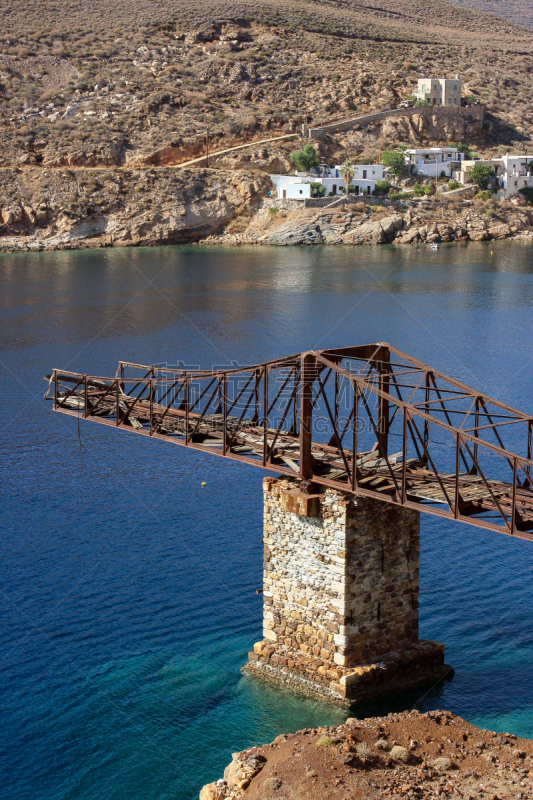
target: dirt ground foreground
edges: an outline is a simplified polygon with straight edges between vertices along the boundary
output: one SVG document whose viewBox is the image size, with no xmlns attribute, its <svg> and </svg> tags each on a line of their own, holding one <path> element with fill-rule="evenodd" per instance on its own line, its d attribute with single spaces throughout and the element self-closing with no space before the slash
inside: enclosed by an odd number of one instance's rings
<svg viewBox="0 0 533 800">
<path fill-rule="evenodd" d="M 203 787 L 199 800 L 232 800 L 243 797 L 249 800 L 371 800 L 375 798 L 486 798 L 490 800 L 525 800 L 533 795 L 533 741 L 519 738 L 511 734 L 478 729 L 461 718 L 445 711 L 432 711 L 422 714 L 414 710 L 379 718 L 349 719 L 343 725 L 302 730 L 294 734 L 279 736 L 270 744 L 234 754 L 232 763 L 226 768 L 223 779 Z"/>
</svg>

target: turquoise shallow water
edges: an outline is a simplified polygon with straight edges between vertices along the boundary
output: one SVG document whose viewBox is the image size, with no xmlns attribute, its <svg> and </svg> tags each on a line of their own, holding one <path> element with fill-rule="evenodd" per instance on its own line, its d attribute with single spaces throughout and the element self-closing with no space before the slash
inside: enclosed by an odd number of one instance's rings
<svg viewBox="0 0 533 800">
<path fill-rule="evenodd" d="M 1 695 L 0 787 L 4 800 L 143 800 L 196 797 L 202 784 L 219 777 L 232 752 L 300 727 L 343 720 L 344 711 L 265 686 L 239 673 L 249 648 L 261 635 L 261 515 L 261 471 L 86 424 L 50 413 L 41 376 L 54 366 L 112 375 L 119 358 L 142 363 L 247 364 L 305 349 L 384 340 L 526 411 L 533 412 L 533 253 L 530 246 L 503 244 L 442 247 L 437 253 L 411 248 L 353 248 L 201 250 L 190 248 L 91 251 L 0 256 L 2 330 L 0 356 L 1 494 Z M 444 641 L 456 677 L 426 694 L 418 692 L 364 709 L 370 714 L 408 707 L 445 707 L 481 726 L 533 737 L 533 622 L 531 615 L 533 545 L 425 515 L 422 526 L 420 635 Z"/>
</svg>

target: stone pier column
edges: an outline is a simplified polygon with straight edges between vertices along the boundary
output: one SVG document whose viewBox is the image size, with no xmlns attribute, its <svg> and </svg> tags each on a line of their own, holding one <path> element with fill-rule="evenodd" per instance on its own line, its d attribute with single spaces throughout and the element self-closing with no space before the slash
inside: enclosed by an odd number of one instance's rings
<svg viewBox="0 0 533 800">
<path fill-rule="evenodd" d="M 325 489 L 319 494 L 302 494 L 296 484 L 286 479 L 264 478 L 264 639 L 254 645 L 246 669 L 254 674 L 288 685 L 306 694 L 325 697 L 344 705 L 350 705 L 435 681 L 454 671 L 444 664 L 444 644 L 418 639 L 419 551 L 419 512 L 361 496 Z"/>
</svg>

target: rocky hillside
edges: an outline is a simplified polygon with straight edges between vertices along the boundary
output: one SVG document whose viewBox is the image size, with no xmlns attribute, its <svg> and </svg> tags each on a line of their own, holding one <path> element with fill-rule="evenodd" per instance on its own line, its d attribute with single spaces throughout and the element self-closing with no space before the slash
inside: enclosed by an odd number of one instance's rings
<svg viewBox="0 0 533 800">
<path fill-rule="evenodd" d="M 206 132 L 213 148 L 298 129 L 303 121 L 317 123 L 397 103 L 408 95 L 421 75 L 461 73 L 465 93 L 485 103 L 489 116 L 485 132 L 486 143 L 523 146 L 533 142 L 533 42 L 529 32 L 500 20 L 495 35 L 495 18 L 436 0 L 429 11 L 425 0 L 376 0 L 369 6 L 354 0 L 266 0 L 260 4 L 255 0 L 171 0 L 167 3 L 125 0 L 118 4 L 106 0 L 80 5 L 72 0 L 44 4 L 29 0 L 22 7 L 0 0 L 0 165 L 85 166 L 150 163 L 155 152 L 172 147 L 176 162 L 204 152 Z M 371 134 L 378 148 L 405 137 L 405 132 L 391 128 Z"/>
<path fill-rule="evenodd" d="M 533 210 L 522 199 L 506 202 L 456 197 L 448 200 L 420 199 L 374 202 L 358 202 L 339 207 L 321 209 L 283 210 L 265 200 L 253 217 L 233 220 L 222 233 L 207 239 L 205 243 L 226 245 L 255 244 L 281 246 L 299 245 L 350 244 L 427 244 L 445 242 L 486 241 L 494 239 L 521 238 L 530 242 L 533 238 Z"/>
<path fill-rule="evenodd" d="M 503 3 L 498 0 L 451 0 L 451 2 L 460 6 L 496 15 L 518 25 L 530 28 L 533 28 L 533 4 L 532 0 L 507 0 Z"/>
<path fill-rule="evenodd" d="M 411 798 L 486 798 L 490 800 L 523 800 L 530 797 L 533 789 L 533 742 L 505 733 L 501 734 L 479 729 L 448 712 L 432 711 L 420 715 L 416 710 L 381 718 L 349 719 L 344 725 L 303 730 L 293 734 L 280 736 L 271 744 L 235 753 L 222 778 L 203 787 L 199 800 L 319 800 L 344 800 L 348 798 L 363 798 L 367 800 Z"/>
<path fill-rule="evenodd" d="M 507 202 L 456 197 L 416 198 L 393 201 L 370 198 L 331 208 L 285 209 L 266 194 L 272 187 L 268 176 L 261 170 L 189 169 L 162 168 L 154 169 L 115 168 L 95 170 L 32 168 L 0 171 L 0 250 L 13 251 L 108 246 L 152 245 L 194 242 L 225 245 L 387 244 L 392 242 L 406 244 L 518 238 L 530 241 L 533 236 L 533 211 L 521 197 Z"/>
<path fill-rule="evenodd" d="M 180 170 L 170 169 L 81 171 L 68 169 L 56 170 L 34 168 L 23 171 L 0 171 L 0 250 L 31 250 L 101 246 L 148 245 L 195 241 L 215 232 L 236 217 L 243 220 L 250 216 L 252 207 L 266 192 L 269 180 L 263 172 L 227 172 L 223 170 Z"/>
</svg>

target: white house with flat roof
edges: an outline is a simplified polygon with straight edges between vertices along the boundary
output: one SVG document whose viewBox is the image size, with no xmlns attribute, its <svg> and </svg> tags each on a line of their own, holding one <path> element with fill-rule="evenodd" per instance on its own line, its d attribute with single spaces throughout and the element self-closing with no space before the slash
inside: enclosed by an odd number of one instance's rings
<svg viewBox="0 0 533 800">
<path fill-rule="evenodd" d="M 508 153 L 495 161 L 500 162 L 495 170 L 499 188 L 504 198 L 510 197 L 518 192 L 523 188 L 533 188 L 533 155 L 512 155 Z"/>
<path fill-rule="evenodd" d="M 406 163 L 410 168 L 410 172 L 414 175 L 419 175 L 427 177 L 433 177 L 440 176 L 443 171 L 447 177 L 451 177 L 454 170 L 460 169 L 461 162 L 464 160 L 464 154 L 454 147 L 434 147 L 432 148 L 414 148 L 405 150 L 405 154 Z"/>
<path fill-rule="evenodd" d="M 338 196 L 345 193 L 346 185 L 341 173 L 342 165 L 320 165 L 316 170 L 305 173 L 298 172 L 294 175 L 271 175 L 271 179 L 276 188 L 277 199 L 305 199 L 311 197 L 311 183 L 319 183 L 325 187 L 325 196 Z M 383 165 L 353 165 L 354 176 L 349 185 L 355 196 L 374 193 L 376 181 L 383 179 L 384 169 Z"/>
<path fill-rule="evenodd" d="M 271 175 L 270 177 L 276 189 L 276 195 L 278 199 L 297 199 L 304 200 L 311 197 L 311 183 L 316 179 L 305 174 L 287 175 Z"/>
<path fill-rule="evenodd" d="M 417 87 L 413 92 L 413 97 L 417 100 L 425 101 L 431 105 L 440 106 L 461 106 L 461 81 L 457 74 L 454 79 L 423 78 L 419 79 Z"/>
<path fill-rule="evenodd" d="M 471 184 L 470 172 L 477 165 L 491 166 L 495 173 L 494 186 L 497 190 L 497 199 L 506 199 L 516 194 L 523 188 L 533 188 L 533 155 L 513 155 L 508 153 L 498 158 L 469 160 L 463 161 L 460 168 L 453 173 L 456 180 L 465 185 Z"/>
</svg>

